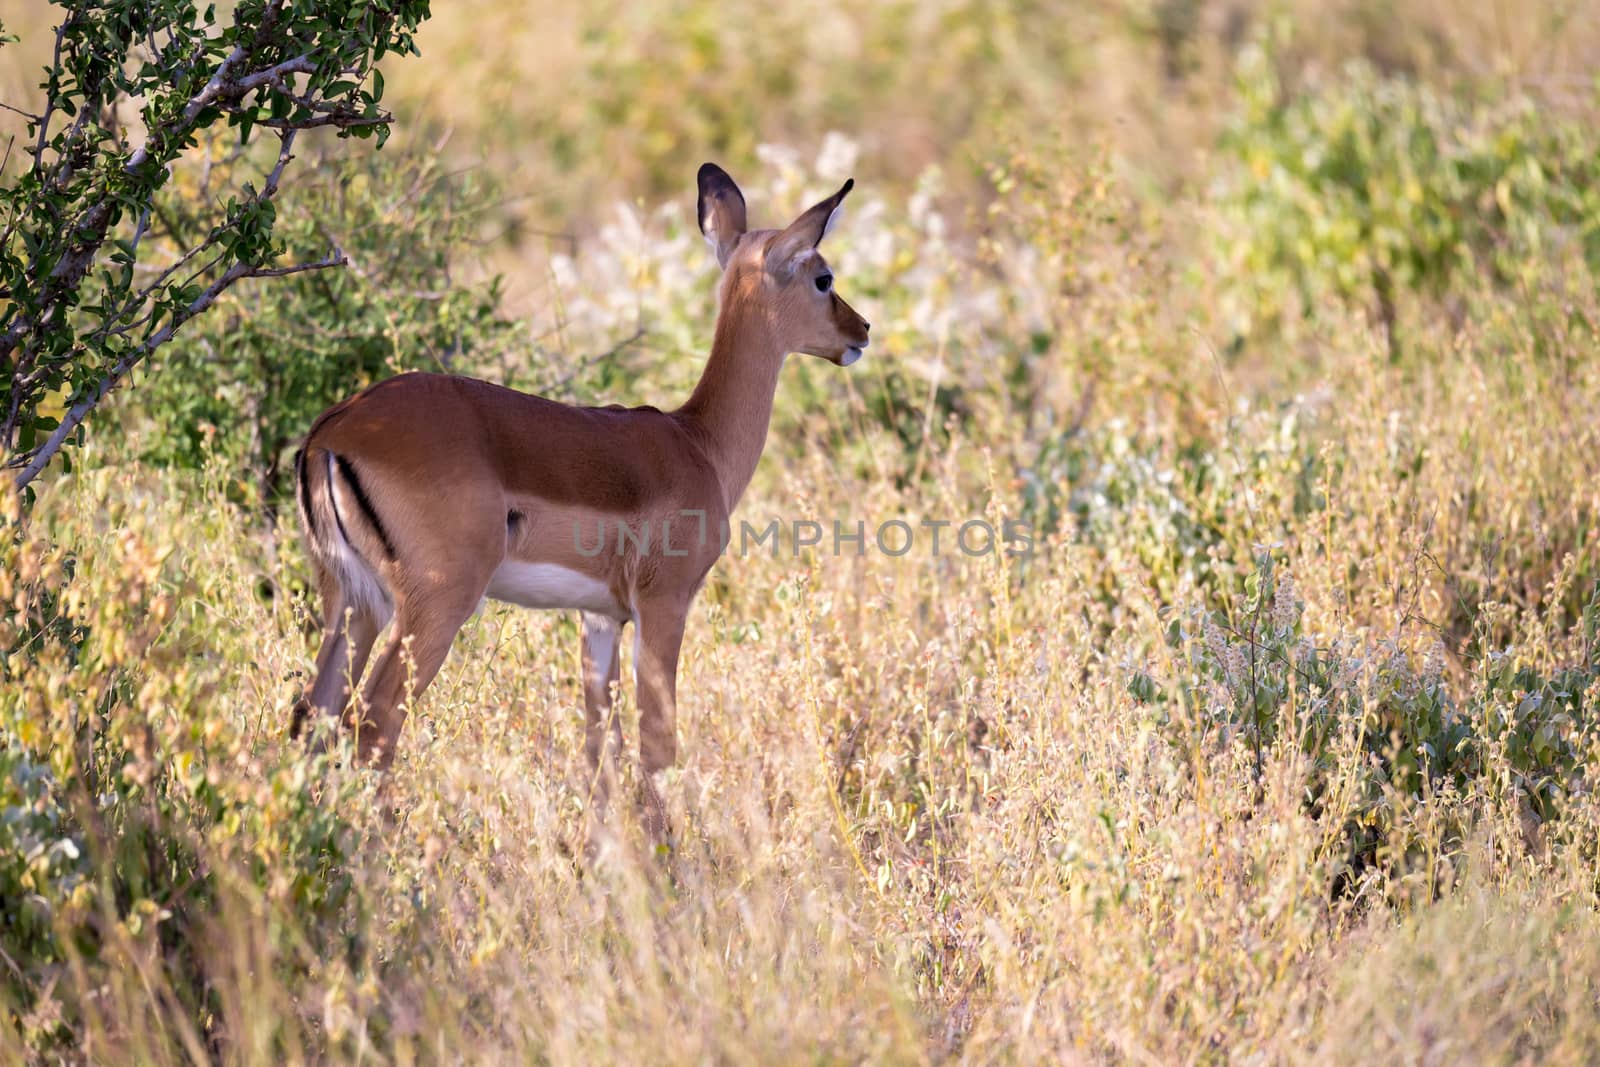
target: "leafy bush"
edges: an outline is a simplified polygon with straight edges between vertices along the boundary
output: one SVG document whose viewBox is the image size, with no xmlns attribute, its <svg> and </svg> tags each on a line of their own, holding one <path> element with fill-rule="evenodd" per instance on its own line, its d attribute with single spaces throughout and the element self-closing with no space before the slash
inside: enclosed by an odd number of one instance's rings
<svg viewBox="0 0 1600 1067">
<path fill-rule="evenodd" d="M 1378 75 L 1370 65 L 1354 62 L 1337 77 L 1291 88 L 1280 82 L 1269 49 L 1255 49 L 1240 63 L 1239 108 L 1220 143 L 1233 165 L 1218 190 L 1230 240 L 1223 253 L 1228 273 L 1249 286 L 1234 295 L 1239 330 L 1250 330 L 1256 317 L 1269 326 L 1292 293 L 1309 312 L 1326 292 L 1365 309 L 1384 330 L 1393 355 L 1399 351 L 1396 301 L 1409 294 L 1438 300 L 1461 272 L 1479 272 L 1505 286 L 1525 285 L 1568 256 L 1600 269 L 1600 152 L 1588 125 L 1563 119 L 1524 95 L 1480 99 L 1445 95 L 1424 83 Z"/>
<path fill-rule="evenodd" d="M 535 379 L 542 365 L 530 345 L 511 346 L 518 331 L 501 310 L 500 279 L 471 280 L 482 215 L 494 192 L 482 178 L 451 172 L 437 155 L 412 153 L 356 164 L 324 156 L 301 174 L 295 195 L 280 208 L 274 232 L 290 257 L 309 256 L 333 243 L 350 261 L 345 270 L 291 276 L 228 303 L 186 330 L 153 359 L 124 416 L 142 427 L 151 461 L 198 469 L 212 456 L 241 463 L 267 503 L 285 492 L 290 447 L 325 407 L 380 379 L 409 369 L 474 373 L 513 383 Z M 196 191 L 180 180 L 162 202 L 163 214 L 180 233 L 198 228 Z"/>
<path fill-rule="evenodd" d="M 300 132 L 330 125 L 345 136 L 386 138 L 390 117 L 379 108 L 384 83 L 374 64 L 389 52 L 413 52 L 413 33 L 428 13 L 427 3 L 397 2 L 375 7 L 338 2 L 287 5 L 280 0 L 243 0 L 228 23 L 218 23 L 215 6 L 179 0 L 141 3 L 64 4 L 37 114 L 23 111 L 32 164 L 0 179 L 0 355 L 10 362 L 0 381 L 0 461 L 26 487 L 68 441 L 80 442 L 88 413 L 133 370 L 238 282 L 339 264 L 337 249 L 300 263 L 280 265 L 283 246 L 274 236 L 276 194 Z M 165 226 L 154 205 L 175 166 L 207 130 L 219 127 L 236 132 L 241 149 L 263 128 L 276 131 L 278 153 L 267 156 L 256 181 L 242 181 L 227 199 L 195 205 L 205 220 L 189 242 Z M 136 268 L 153 266 L 159 264 L 136 283 Z"/>
<path fill-rule="evenodd" d="M 225 1010 L 215 988 L 240 962 L 207 948 L 242 908 L 280 916 L 265 964 L 288 973 L 359 960 L 364 915 L 351 868 L 360 834 L 340 812 L 341 803 L 357 802 L 360 786 L 337 778 L 325 780 L 321 799 L 312 792 L 314 768 L 301 759 L 262 759 L 235 726 L 210 714 L 221 679 L 218 671 L 188 661 L 211 632 L 188 606 L 201 589 L 170 569 L 171 550 L 143 516 L 134 516 L 94 544 L 80 542 L 74 556 L 51 544 L 42 515 L 22 524 L 16 494 L 7 494 L 0 563 L 0 892 L 9 903 L 0 922 L 0 1002 L 10 1014 L 7 1022 L 36 1053 L 73 1043 L 112 1024 L 92 998 L 78 999 L 61 980 L 65 970 L 101 976 L 129 957 L 154 960 L 150 1019 L 223 1049 L 246 1023 Z"/>
<path fill-rule="evenodd" d="M 1564 796 L 1584 782 L 1587 760 L 1600 740 L 1593 711 L 1600 691 L 1600 661 L 1591 658 L 1547 675 L 1523 663 L 1509 650 L 1486 657 L 1471 689 L 1457 697 L 1444 680 L 1445 650 L 1435 643 L 1419 668 L 1410 652 L 1393 638 L 1375 641 L 1342 636 L 1323 642 L 1304 631 L 1294 581 L 1269 551 L 1260 551 L 1240 593 L 1225 608 L 1173 618 L 1166 639 L 1178 653 L 1174 675 L 1163 684 L 1147 673 L 1135 673 L 1129 687 L 1135 697 L 1161 708 L 1169 739 L 1183 752 L 1241 741 L 1252 750 L 1258 776 L 1268 753 L 1283 745 L 1308 759 L 1305 802 L 1315 814 L 1333 814 L 1343 821 L 1343 869 L 1354 875 L 1383 860 L 1404 863 L 1407 839 L 1401 817 L 1407 808 L 1445 793 L 1462 797 L 1487 788 L 1495 800 L 1542 822 L 1558 817 Z M 1600 589 L 1594 590 L 1585 611 L 1585 627 L 1592 628 L 1600 614 Z M 1457 846 L 1471 819 L 1459 813 L 1451 824 Z M 1502 778 L 1485 778 L 1490 765 L 1504 768 Z"/>
</svg>

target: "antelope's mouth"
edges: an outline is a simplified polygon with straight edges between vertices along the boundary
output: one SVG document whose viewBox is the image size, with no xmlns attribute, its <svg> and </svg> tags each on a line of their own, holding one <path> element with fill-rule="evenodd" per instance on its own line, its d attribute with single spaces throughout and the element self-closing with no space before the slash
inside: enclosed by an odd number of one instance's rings
<svg viewBox="0 0 1600 1067">
<path fill-rule="evenodd" d="M 850 366 L 860 360 L 864 353 L 863 347 L 857 346 L 850 346 L 845 349 L 839 360 L 839 366 L 844 367 Z"/>
</svg>

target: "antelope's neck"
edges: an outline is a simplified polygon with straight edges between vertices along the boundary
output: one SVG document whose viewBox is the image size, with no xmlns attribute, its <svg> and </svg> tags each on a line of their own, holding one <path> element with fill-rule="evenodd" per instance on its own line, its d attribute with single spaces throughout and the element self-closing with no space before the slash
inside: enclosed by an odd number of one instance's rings
<svg viewBox="0 0 1600 1067">
<path fill-rule="evenodd" d="M 731 512 L 753 476 L 766 442 L 778 379 L 786 355 L 777 341 L 761 308 L 731 295 L 718 316 L 710 357 L 694 392 L 677 414 L 698 433 L 717 471 Z"/>
</svg>

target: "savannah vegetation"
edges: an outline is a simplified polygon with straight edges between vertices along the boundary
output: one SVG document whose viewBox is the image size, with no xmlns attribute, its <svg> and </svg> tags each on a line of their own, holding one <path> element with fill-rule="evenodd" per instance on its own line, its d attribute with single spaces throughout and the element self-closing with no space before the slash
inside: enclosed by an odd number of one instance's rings
<svg viewBox="0 0 1600 1067">
<path fill-rule="evenodd" d="M 169 73 L 111 64 L 91 39 L 80 65 L 99 78 L 85 182 L 144 182 L 151 209 L 120 211 L 30 357 L 7 353 L 7 487 L 116 367 L 198 299 L 176 262 L 236 276 L 199 312 L 127 363 L 26 486 L 0 498 L 0 1060 L 109 1063 L 710 1062 L 1591 1062 L 1600 1043 L 1600 532 L 1600 123 L 1600 20 L 1587 2 L 1214 0 L 806 5 L 454 1 L 433 12 L 394 2 L 388 31 L 335 2 L 293 5 L 301 46 L 326 31 L 339 71 L 285 103 L 246 94 L 170 142 L 166 172 L 115 172 L 116 154 L 183 112 Z M 587 860 L 578 618 L 491 606 L 472 622 L 409 721 L 388 780 L 288 742 L 288 710 L 310 666 L 318 620 L 290 494 L 293 449 L 318 410 L 404 369 L 452 370 L 580 403 L 677 404 L 699 375 L 713 322 L 715 269 L 693 220 L 693 173 L 705 158 L 729 168 L 763 221 L 788 217 L 854 175 L 858 186 L 827 251 L 842 288 L 874 326 L 872 348 L 852 369 L 791 359 L 743 520 L 819 521 L 828 537 L 724 558 L 695 603 L 679 673 L 679 764 L 662 782 L 673 847 L 651 850 L 626 804 L 612 804 L 617 845 Z M 0 332 L 16 325 L 34 242 L 80 186 L 31 199 L 28 116 L 0 110 Z M 37 116 L 60 22 L 120 9 L 23 1 L 1 15 L 0 102 Z M 833 548 L 832 527 L 954 523 L 904 555 Z M 1027 523 L 1031 554 L 957 552 L 955 525 Z M 255 2 L 197 11 L 190 33 L 221 36 Z M 293 158 L 263 196 L 294 121 Z M 181 22 L 189 3 L 142 6 Z"/>
</svg>

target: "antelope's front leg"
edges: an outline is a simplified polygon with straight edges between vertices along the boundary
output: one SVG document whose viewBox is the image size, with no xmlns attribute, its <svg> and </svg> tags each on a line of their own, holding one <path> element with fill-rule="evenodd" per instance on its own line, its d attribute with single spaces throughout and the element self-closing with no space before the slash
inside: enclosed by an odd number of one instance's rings
<svg viewBox="0 0 1600 1067">
<path fill-rule="evenodd" d="M 642 814 L 646 831 L 652 841 L 659 844 L 666 841 L 668 829 L 665 807 L 653 777 L 675 763 L 677 741 L 675 692 L 678 661 L 685 626 L 688 604 L 677 601 L 652 601 L 640 605 L 636 615 L 637 645 L 635 661 L 637 696 L 640 712 L 639 730 Z"/>
<path fill-rule="evenodd" d="M 617 772 L 617 763 L 622 744 L 620 717 L 613 711 L 614 685 L 619 679 L 621 622 L 603 615 L 585 612 L 583 616 L 582 668 L 586 718 L 585 733 L 585 751 L 590 778 L 589 791 L 592 813 L 603 815 Z"/>
</svg>

